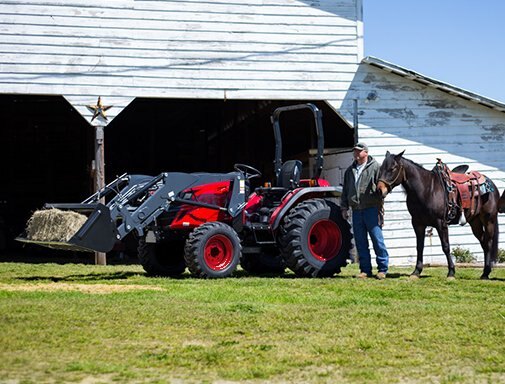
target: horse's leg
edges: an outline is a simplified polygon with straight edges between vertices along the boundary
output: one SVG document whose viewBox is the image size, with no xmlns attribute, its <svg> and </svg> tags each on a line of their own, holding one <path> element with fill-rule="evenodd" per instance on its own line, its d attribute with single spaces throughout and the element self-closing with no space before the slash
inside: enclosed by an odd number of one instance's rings
<svg viewBox="0 0 505 384">
<path fill-rule="evenodd" d="M 450 249 L 449 236 L 448 227 L 444 220 L 439 222 L 436 228 L 440 239 L 443 252 L 446 256 L 448 267 L 448 273 L 447 278 L 454 278 L 455 274 L 455 266 L 450 254 Z"/>
<path fill-rule="evenodd" d="M 412 222 L 413 227 L 416 235 L 416 239 L 417 259 L 415 269 L 411 275 L 413 277 L 419 277 L 423 269 L 423 254 L 425 238 L 426 225 Z"/>
<path fill-rule="evenodd" d="M 485 263 L 485 268 L 481 277 L 485 275 L 484 279 L 485 278 L 489 278 L 489 274 L 491 273 L 492 269 L 492 263 L 497 261 L 498 255 L 499 230 L 498 225 L 498 219 L 497 214 L 487 223 L 487 228 L 489 228 L 489 233 L 491 234 L 490 245 L 488 256 L 488 260 L 486 264 Z"/>
<path fill-rule="evenodd" d="M 481 279 L 486 279 L 486 277 L 484 277 L 487 263 L 486 261 L 488 257 L 487 242 L 485 241 L 485 237 L 486 237 L 483 225 L 479 216 L 475 216 L 469 223 L 471 227 L 472 231 L 474 235 L 479 241 L 483 250 L 484 254 L 484 259 L 485 257 L 483 276 L 482 274 Z M 489 274 L 490 270 L 488 273 Z"/>
<path fill-rule="evenodd" d="M 474 234 L 480 241 L 484 254 L 484 268 L 480 279 L 488 279 L 492 269 L 492 262 L 496 260 L 497 256 L 498 240 L 497 215 L 493 215 L 486 220 L 488 221 L 483 223 L 480 218 L 475 218 L 471 224 L 472 230 Z"/>
<path fill-rule="evenodd" d="M 494 240 L 497 236 L 495 235 L 496 225 L 491 218 L 484 226 L 484 240 L 482 246 L 484 253 L 484 267 L 483 272 L 480 278 L 483 279 L 489 279 L 489 275 L 492 270 L 492 260 L 496 260 L 497 245 Z M 492 252 L 495 252 L 494 257 L 492 256 Z"/>
</svg>

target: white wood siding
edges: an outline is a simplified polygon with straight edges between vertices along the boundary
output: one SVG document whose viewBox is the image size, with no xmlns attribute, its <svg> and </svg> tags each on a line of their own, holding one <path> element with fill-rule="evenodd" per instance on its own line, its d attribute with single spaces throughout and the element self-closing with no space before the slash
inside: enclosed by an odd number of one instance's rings
<svg viewBox="0 0 505 384">
<path fill-rule="evenodd" d="M 347 97 L 340 112 L 351 122 L 353 121 L 353 99 L 358 99 L 359 138 L 370 146 L 370 152 L 379 162 L 383 161 L 386 150 L 397 154 L 405 149 L 405 157 L 414 161 L 431 170 L 439 157 L 451 167 L 461 164 L 468 164 L 471 169 L 484 173 L 495 182 L 501 193 L 505 188 L 505 113 L 494 110 L 465 99 L 448 94 L 367 64 L 361 64 Z M 384 231 L 386 242 L 392 258 L 392 264 L 414 264 L 416 255 L 415 235 L 410 222 L 410 215 L 407 210 L 403 191 L 400 186 L 387 197 L 385 206 L 386 216 Z M 470 227 L 450 226 L 450 242 L 452 247 L 459 246 L 469 249 L 482 261 L 483 254 L 477 239 L 473 236 Z M 433 236 L 426 238 L 425 255 L 425 263 L 446 263 L 436 231 Z M 505 248 L 505 215 L 500 215 L 500 248 Z M 370 101 L 365 100 L 371 91 L 377 93 L 377 99 Z"/>
<path fill-rule="evenodd" d="M 319 0 L 315 1 L 275 0 L 134 0 L 97 1 L 93 0 L 5 0 L 0 3 L 0 81 L 2 93 L 43 94 L 64 95 L 88 120 L 91 112 L 85 106 L 96 102 L 97 96 L 101 96 L 104 104 L 116 106 L 107 112 L 110 117 L 116 116 L 134 97 L 261 99 L 326 99 L 343 100 L 363 54 L 361 38 L 358 34 L 361 27 L 361 0 Z"/>
</svg>

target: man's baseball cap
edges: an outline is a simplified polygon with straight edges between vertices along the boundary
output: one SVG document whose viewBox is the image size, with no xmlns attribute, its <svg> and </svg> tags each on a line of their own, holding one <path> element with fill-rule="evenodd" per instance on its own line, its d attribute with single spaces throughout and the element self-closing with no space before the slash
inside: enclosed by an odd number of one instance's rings
<svg viewBox="0 0 505 384">
<path fill-rule="evenodd" d="M 365 143 L 361 142 L 357 143 L 353 148 L 354 149 L 363 150 L 367 152 L 368 152 L 368 147 Z"/>
</svg>

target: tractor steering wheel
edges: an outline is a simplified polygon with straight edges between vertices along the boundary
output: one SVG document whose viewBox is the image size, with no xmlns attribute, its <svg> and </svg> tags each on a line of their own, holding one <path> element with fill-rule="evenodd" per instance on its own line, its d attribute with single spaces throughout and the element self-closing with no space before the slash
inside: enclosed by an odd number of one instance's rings
<svg viewBox="0 0 505 384">
<path fill-rule="evenodd" d="M 245 164 L 236 163 L 238 164 L 234 164 L 234 169 L 239 172 L 243 173 L 246 179 L 249 180 L 253 178 L 259 177 L 262 175 L 260 171 L 253 167 Z"/>
</svg>

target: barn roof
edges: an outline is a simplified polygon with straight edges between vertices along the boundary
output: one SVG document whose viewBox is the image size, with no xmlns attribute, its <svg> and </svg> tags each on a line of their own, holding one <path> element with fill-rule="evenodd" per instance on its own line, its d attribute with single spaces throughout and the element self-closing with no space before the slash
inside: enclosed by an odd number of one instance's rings
<svg viewBox="0 0 505 384">
<path fill-rule="evenodd" d="M 384 70 L 406 78 L 450 94 L 482 105 L 505 113 L 505 104 L 492 99 L 487 98 L 469 91 L 454 86 L 426 76 L 414 71 L 388 62 L 372 56 L 368 56 L 361 61 L 364 63 L 378 67 Z"/>
</svg>

